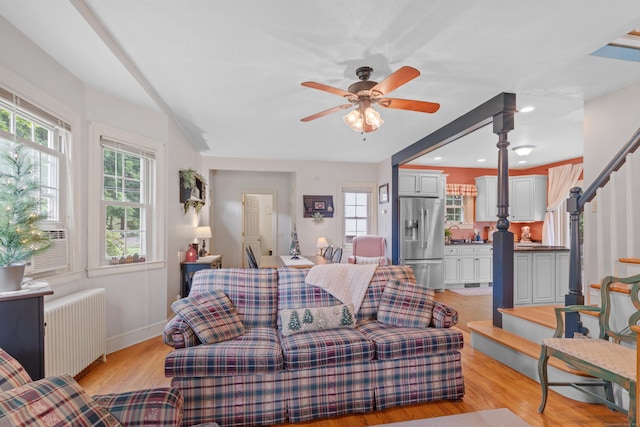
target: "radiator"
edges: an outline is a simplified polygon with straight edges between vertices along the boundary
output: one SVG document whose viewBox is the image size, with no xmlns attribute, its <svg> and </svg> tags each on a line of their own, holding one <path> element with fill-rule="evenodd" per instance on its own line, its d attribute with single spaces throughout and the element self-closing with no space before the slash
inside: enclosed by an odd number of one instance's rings
<svg viewBox="0 0 640 427">
<path fill-rule="evenodd" d="M 45 376 L 65 374 L 75 376 L 99 358 L 106 360 L 106 327 L 105 290 L 101 288 L 83 291 L 45 302 L 44 306 L 45 328 Z"/>
</svg>

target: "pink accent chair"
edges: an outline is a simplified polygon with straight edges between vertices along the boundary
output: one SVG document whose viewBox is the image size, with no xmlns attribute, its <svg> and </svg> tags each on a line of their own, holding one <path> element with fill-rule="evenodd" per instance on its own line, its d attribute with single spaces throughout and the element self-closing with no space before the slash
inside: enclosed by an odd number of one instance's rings
<svg viewBox="0 0 640 427">
<path fill-rule="evenodd" d="M 352 243 L 353 255 L 348 257 L 348 262 L 354 264 L 360 264 L 367 263 L 369 264 L 376 263 L 380 265 L 387 265 L 386 250 L 385 252 L 386 242 L 385 238 L 380 236 L 367 235 L 365 236 L 359 236 L 354 238 Z"/>
</svg>

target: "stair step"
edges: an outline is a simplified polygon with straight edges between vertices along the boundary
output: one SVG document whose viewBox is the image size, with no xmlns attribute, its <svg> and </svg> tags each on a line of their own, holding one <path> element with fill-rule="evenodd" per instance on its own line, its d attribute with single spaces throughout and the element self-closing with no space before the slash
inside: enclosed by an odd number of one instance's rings
<svg viewBox="0 0 640 427">
<path fill-rule="evenodd" d="M 556 326 L 556 321 L 554 309 L 555 307 L 559 307 L 562 305 L 553 305 L 549 306 L 528 306 L 512 308 L 498 308 L 499 312 L 523 319 L 536 324 L 555 330 Z"/>
<path fill-rule="evenodd" d="M 485 320 L 483 321 L 472 321 L 467 324 L 472 333 L 476 333 L 481 335 L 506 347 L 523 354 L 536 360 L 540 357 L 541 345 L 504 330 L 493 325 L 491 320 Z M 549 358 L 549 365 L 559 370 L 575 375 L 590 377 L 590 376 L 582 372 L 569 367 L 565 363 L 554 358 Z M 555 320 L 553 327 L 555 329 Z"/>
<path fill-rule="evenodd" d="M 610 290 L 611 292 L 615 292 L 629 294 L 632 287 L 632 285 L 630 284 L 615 283 L 611 285 Z M 601 284 L 599 283 L 595 283 L 597 284 L 592 284 L 589 286 L 593 289 L 601 289 Z"/>
<path fill-rule="evenodd" d="M 640 264 L 640 258 L 621 258 L 620 257 L 619 262 L 623 263 L 634 264 Z"/>
</svg>

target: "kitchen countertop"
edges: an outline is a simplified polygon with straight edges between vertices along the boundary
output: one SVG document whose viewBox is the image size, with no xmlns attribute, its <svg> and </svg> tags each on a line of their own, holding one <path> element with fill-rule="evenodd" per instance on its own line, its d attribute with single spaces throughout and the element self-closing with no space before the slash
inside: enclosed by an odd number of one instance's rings
<svg viewBox="0 0 640 427">
<path fill-rule="evenodd" d="M 569 251 L 569 249 L 563 246 L 559 246 L 543 245 L 539 243 L 514 243 L 514 251 Z M 492 243 L 488 242 L 484 242 L 482 243 L 457 243 L 445 244 L 445 246 L 485 246 L 489 245 L 492 246 Z"/>
</svg>

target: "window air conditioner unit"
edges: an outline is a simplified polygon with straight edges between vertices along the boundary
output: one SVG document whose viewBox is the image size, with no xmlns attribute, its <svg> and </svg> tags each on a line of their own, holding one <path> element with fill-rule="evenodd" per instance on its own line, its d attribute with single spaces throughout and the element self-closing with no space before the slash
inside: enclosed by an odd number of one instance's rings
<svg viewBox="0 0 640 427">
<path fill-rule="evenodd" d="M 67 237 L 65 229 L 55 229 L 51 230 L 42 230 L 49 234 L 52 245 L 48 249 L 41 253 L 32 257 L 30 261 L 26 263 L 25 274 L 36 274 L 56 270 L 67 269 L 69 263 Z"/>
</svg>

